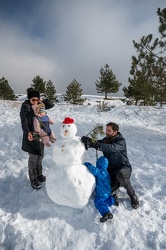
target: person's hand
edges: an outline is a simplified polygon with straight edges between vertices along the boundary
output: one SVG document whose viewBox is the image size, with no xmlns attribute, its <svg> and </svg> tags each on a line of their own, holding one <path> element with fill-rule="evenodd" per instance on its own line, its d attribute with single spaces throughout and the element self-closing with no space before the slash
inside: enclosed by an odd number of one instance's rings
<svg viewBox="0 0 166 250">
<path fill-rule="evenodd" d="M 95 149 L 95 144 L 92 140 L 91 138 L 84 136 L 81 138 L 81 142 L 84 143 L 85 147 L 85 148 L 87 151 L 89 147 L 94 147 Z"/>
<path fill-rule="evenodd" d="M 81 142 L 84 143 L 85 147 L 85 148 L 87 151 L 89 147 L 97 149 L 98 147 L 98 142 L 96 141 L 93 142 L 92 139 L 86 136 L 82 136 L 84 137 L 81 137 Z"/>
<path fill-rule="evenodd" d="M 82 163 L 87 167 L 90 165 L 90 164 L 91 163 L 87 162 Z"/>
<path fill-rule="evenodd" d="M 88 150 L 88 142 L 90 138 L 86 136 L 82 136 L 81 139 L 81 141 L 84 145 L 86 150 Z"/>
<path fill-rule="evenodd" d="M 81 138 L 81 142 L 85 144 L 86 144 L 90 141 L 88 140 L 92 140 L 90 138 L 86 136 L 82 136 Z"/>
<path fill-rule="evenodd" d="M 31 132 L 29 132 L 28 135 L 28 140 L 30 141 L 34 140 L 33 136 Z"/>
</svg>

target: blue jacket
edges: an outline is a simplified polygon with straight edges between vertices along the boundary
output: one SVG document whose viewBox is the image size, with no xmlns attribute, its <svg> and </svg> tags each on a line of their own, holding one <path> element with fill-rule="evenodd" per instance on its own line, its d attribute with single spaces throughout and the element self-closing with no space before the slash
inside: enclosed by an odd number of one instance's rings
<svg viewBox="0 0 166 250">
<path fill-rule="evenodd" d="M 96 188 L 95 186 L 96 197 L 101 197 L 108 198 L 111 194 L 110 178 L 108 172 L 107 173 L 108 163 L 108 159 L 103 156 L 101 156 L 101 157 L 97 159 L 96 166 L 96 167 L 92 165 L 92 164 L 88 162 L 84 162 L 84 164 L 95 177 L 96 179 Z"/>
<path fill-rule="evenodd" d="M 114 175 L 122 168 L 129 168 L 131 172 L 131 165 L 128 158 L 127 153 L 126 141 L 125 140 L 120 132 L 118 132 L 117 136 L 111 141 L 107 145 L 105 142 L 106 137 L 96 143 L 96 149 L 103 152 L 103 155 L 107 158 L 109 162 L 108 171 L 110 175 L 110 176 Z"/>
<path fill-rule="evenodd" d="M 39 117 L 38 118 L 38 119 L 40 123 L 41 129 L 48 135 L 52 134 L 51 133 L 51 131 L 49 123 L 49 118 L 46 114 L 45 116 Z"/>
</svg>

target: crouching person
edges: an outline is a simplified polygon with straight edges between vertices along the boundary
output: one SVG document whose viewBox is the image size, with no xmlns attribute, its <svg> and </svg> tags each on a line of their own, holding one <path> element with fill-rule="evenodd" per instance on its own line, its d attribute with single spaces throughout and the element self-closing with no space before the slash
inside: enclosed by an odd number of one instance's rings
<svg viewBox="0 0 166 250">
<path fill-rule="evenodd" d="M 119 201 L 118 203 L 117 195 L 111 195 L 112 191 L 111 190 L 110 179 L 109 175 L 107 171 L 108 165 L 108 161 L 106 157 L 102 156 L 101 157 L 97 159 L 96 166 L 96 167 L 92 165 L 92 164 L 88 162 L 84 162 L 84 164 L 95 177 L 96 180 L 95 195 L 94 205 L 101 215 L 100 222 L 102 222 L 102 223 L 108 220 L 113 218 L 113 216 L 109 209 L 110 206 L 113 205 L 119 206 Z"/>
<path fill-rule="evenodd" d="M 116 190 L 121 186 L 125 188 L 131 200 L 131 204 L 133 208 L 133 209 L 137 209 L 139 206 L 139 201 L 135 191 L 131 183 L 130 179 L 132 171 L 132 168 L 127 155 L 127 150 L 126 141 L 122 135 L 119 131 L 119 127 L 116 123 L 110 122 L 106 125 L 106 135 L 103 139 L 92 142 L 92 139 L 86 136 L 82 136 L 81 140 L 84 144 L 86 149 L 90 148 L 94 148 L 97 150 L 102 151 L 104 156 L 108 159 L 109 163 L 108 172 L 110 176 L 111 180 L 112 192 Z"/>
</svg>

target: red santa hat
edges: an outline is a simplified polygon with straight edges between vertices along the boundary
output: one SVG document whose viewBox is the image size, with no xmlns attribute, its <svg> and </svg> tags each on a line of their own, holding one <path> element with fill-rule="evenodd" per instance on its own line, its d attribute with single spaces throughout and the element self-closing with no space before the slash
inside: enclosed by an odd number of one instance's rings
<svg viewBox="0 0 166 250">
<path fill-rule="evenodd" d="M 71 117 L 66 117 L 62 123 L 65 124 L 70 124 L 74 123 L 74 119 L 70 118 Z"/>
</svg>

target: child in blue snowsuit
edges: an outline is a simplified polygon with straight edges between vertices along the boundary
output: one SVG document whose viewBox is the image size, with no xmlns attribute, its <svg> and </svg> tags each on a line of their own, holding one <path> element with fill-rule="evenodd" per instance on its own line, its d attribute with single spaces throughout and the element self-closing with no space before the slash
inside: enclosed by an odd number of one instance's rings
<svg viewBox="0 0 166 250">
<path fill-rule="evenodd" d="M 104 222 L 108 220 L 113 218 L 113 216 L 108 207 L 112 205 L 114 205 L 119 206 L 119 202 L 117 199 L 117 195 L 111 195 L 111 190 L 110 179 L 109 175 L 107 171 L 108 165 L 108 160 L 106 157 L 102 156 L 101 157 L 97 159 L 96 166 L 96 167 L 92 165 L 92 164 L 88 162 L 84 162 L 84 164 L 95 177 L 96 181 L 96 185 L 95 190 L 96 195 L 95 197 L 94 204 L 96 208 L 102 216 L 100 219 L 100 222 Z"/>
</svg>

